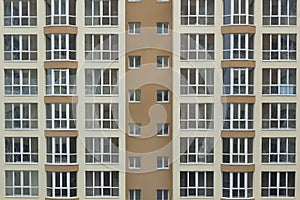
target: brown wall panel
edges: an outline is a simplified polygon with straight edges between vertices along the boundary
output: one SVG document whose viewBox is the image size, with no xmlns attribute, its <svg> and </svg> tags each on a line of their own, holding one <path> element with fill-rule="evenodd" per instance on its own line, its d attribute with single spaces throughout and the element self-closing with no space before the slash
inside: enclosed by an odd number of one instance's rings
<svg viewBox="0 0 300 200">
<path fill-rule="evenodd" d="M 57 69 L 62 68 L 77 69 L 78 67 L 78 62 L 76 61 L 45 61 L 44 64 L 44 68 L 46 69 L 55 68 Z"/>
<path fill-rule="evenodd" d="M 227 60 L 225 61 L 221 61 L 221 67 L 224 68 L 229 68 L 236 67 L 240 68 L 245 67 L 254 68 L 256 67 L 256 63 L 255 61 L 241 60 L 235 60 L 237 61 L 231 60 Z"/>
<path fill-rule="evenodd" d="M 76 34 L 78 33 L 78 29 L 77 27 L 65 26 L 46 26 L 48 27 L 44 27 L 44 34 Z"/>
<path fill-rule="evenodd" d="M 44 102 L 47 103 L 78 103 L 78 96 L 45 96 L 44 98 Z"/>
<path fill-rule="evenodd" d="M 224 103 L 255 103 L 256 99 L 255 96 L 222 96 L 221 98 L 221 102 Z"/>
<path fill-rule="evenodd" d="M 79 171 L 79 165 L 64 165 L 66 166 L 62 165 L 47 165 L 46 163 L 45 167 L 45 171 L 52 172 L 70 172 Z"/>
<path fill-rule="evenodd" d="M 223 34 L 240 33 L 254 33 L 255 35 L 256 31 L 256 27 L 254 26 L 247 26 L 239 25 L 235 25 L 233 26 L 222 26 L 221 29 L 221 33 Z"/>
<path fill-rule="evenodd" d="M 76 130 L 57 130 L 59 131 L 55 130 L 45 130 L 44 133 L 45 136 L 48 137 L 61 137 L 59 136 L 68 137 L 77 137 L 78 135 L 78 131 Z"/>
<path fill-rule="evenodd" d="M 250 165 L 226 165 L 222 164 L 221 167 L 221 171 L 224 172 L 254 172 L 255 170 L 255 166 L 254 164 Z"/>
<path fill-rule="evenodd" d="M 224 138 L 253 138 L 255 137 L 255 133 L 254 129 L 253 131 L 235 131 L 231 130 L 227 131 L 223 130 L 221 133 L 221 137 Z"/>
</svg>

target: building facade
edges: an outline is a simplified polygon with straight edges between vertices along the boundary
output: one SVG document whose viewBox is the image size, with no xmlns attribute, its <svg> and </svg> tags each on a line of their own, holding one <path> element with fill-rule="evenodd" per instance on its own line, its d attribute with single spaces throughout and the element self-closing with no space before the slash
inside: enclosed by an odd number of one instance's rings
<svg viewBox="0 0 300 200">
<path fill-rule="evenodd" d="M 1 0 L 0 5 L 0 80 L 0 111 L 0 187 L 0 199 L 120 199 L 125 200 L 230 199 L 299 199 L 299 159 L 296 155 L 300 147 L 297 143 L 299 128 L 299 88 L 297 79 L 299 75 L 299 25 L 300 3 L 295 0 L 130 0 Z"/>
</svg>

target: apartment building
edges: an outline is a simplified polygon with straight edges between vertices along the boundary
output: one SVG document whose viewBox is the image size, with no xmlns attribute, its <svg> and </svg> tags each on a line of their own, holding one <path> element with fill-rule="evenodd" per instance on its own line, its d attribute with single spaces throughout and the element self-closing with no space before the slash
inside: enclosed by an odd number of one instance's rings
<svg viewBox="0 0 300 200">
<path fill-rule="evenodd" d="M 299 25 L 300 3 L 294 0 L 109 0 L 1 0 L 0 5 L 0 80 L 0 112 L 0 195 L 0 199 L 58 199 L 120 199 L 125 200 L 232 199 L 299 199 L 299 159 L 296 153 L 300 151 L 300 145 L 296 145 L 299 131 L 299 87 L 297 83 L 299 59 Z"/>
</svg>

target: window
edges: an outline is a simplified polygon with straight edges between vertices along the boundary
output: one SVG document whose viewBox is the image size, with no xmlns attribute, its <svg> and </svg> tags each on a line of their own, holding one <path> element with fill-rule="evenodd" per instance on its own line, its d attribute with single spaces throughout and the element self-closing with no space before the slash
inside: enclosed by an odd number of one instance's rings
<svg viewBox="0 0 300 200">
<path fill-rule="evenodd" d="M 253 129 L 253 104 L 231 103 L 233 104 L 223 104 L 223 129 L 228 129 L 233 130 L 235 129 L 240 130 L 244 130 Z"/>
<path fill-rule="evenodd" d="M 47 34 L 46 37 L 46 60 L 50 61 L 53 60 L 76 60 L 76 35 L 74 34 Z"/>
<path fill-rule="evenodd" d="M 262 190 L 261 191 L 262 197 L 274 197 L 295 197 L 295 178 L 296 180 L 295 172 L 262 172 L 261 182 L 262 186 Z"/>
<path fill-rule="evenodd" d="M 169 68 L 169 56 L 157 56 L 157 68 Z"/>
<path fill-rule="evenodd" d="M 158 200 L 169 200 L 169 190 L 163 190 L 159 189 L 158 191 L 157 189 L 157 195 L 156 193 L 157 199 Z"/>
<path fill-rule="evenodd" d="M 214 25 L 214 0 L 181 0 L 181 25 L 191 25 L 189 26 L 198 25 Z"/>
<path fill-rule="evenodd" d="M 38 93 L 38 83 L 37 70 L 35 69 L 5 69 L 5 95 L 10 96 L 15 96 L 22 95 L 26 96 L 31 95 L 37 95 Z"/>
<path fill-rule="evenodd" d="M 135 89 L 137 90 L 129 90 L 129 94 L 128 92 L 129 98 L 129 103 L 140 103 L 141 101 L 141 90 L 139 89 Z"/>
<path fill-rule="evenodd" d="M 157 159 L 157 169 L 169 169 L 169 157 L 165 156 L 158 156 Z"/>
<path fill-rule="evenodd" d="M 86 184 L 85 188 L 86 190 L 86 194 L 84 194 L 88 197 L 100 197 L 98 198 L 107 197 L 118 197 L 119 195 L 119 172 L 117 171 L 86 171 Z"/>
<path fill-rule="evenodd" d="M 210 60 L 214 60 L 214 34 L 181 34 L 180 43 L 181 44 L 180 49 L 180 54 L 181 60 L 197 60 L 201 61 Z"/>
<path fill-rule="evenodd" d="M 119 76 L 118 75 L 119 70 L 117 69 L 85 69 L 85 94 L 89 96 L 110 96 L 117 95 L 119 94 L 118 87 Z"/>
<path fill-rule="evenodd" d="M 141 157 L 129 157 L 129 169 L 140 169 L 141 167 Z"/>
<path fill-rule="evenodd" d="M 141 125 L 142 127 L 141 123 L 129 123 L 128 126 L 128 132 L 129 136 L 140 136 L 141 134 Z"/>
<path fill-rule="evenodd" d="M 4 60 L 7 61 L 37 61 L 37 54 L 38 56 L 37 49 L 37 35 L 4 35 Z"/>
<path fill-rule="evenodd" d="M 128 25 L 128 34 L 131 35 L 139 35 L 141 32 L 141 22 L 129 22 Z"/>
<path fill-rule="evenodd" d="M 85 140 L 85 163 L 104 164 L 115 164 L 119 163 L 119 139 L 116 137 L 86 137 Z"/>
<path fill-rule="evenodd" d="M 76 69 L 46 69 L 46 94 L 49 95 L 72 95 L 76 94 Z"/>
<path fill-rule="evenodd" d="M 264 70 L 263 68 L 263 75 L 262 80 L 263 84 L 262 89 L 262 93 L 266 95 L 295 95 L 296 93 L 296 69 L 289 68 L 285 68 L 277 69 L 279 68 L 273 69 L 269 68 L 265 68 Z"/>
<path fill-rule="evenodd" d="M 214 161 L 214 138 L 212 137 L 181 137 L 180 140 L 180 163 L 183 164 L 204 164 L 213 163 Z"/>
<path fill-rule="evenodd" d="M 296 161 L 296 139 L 294 138 L 289 138 L 277 137 L 275 138 L 262 138 L 262 163 L 277 164 L 294 164 Z"/>
<path fill-rule="evenodd" d="M 280 25 L 284 26 L 295 25 L 297 24 L 297 0 L 263 0 L 263 25 L 276 26 Z"/>
<path fill-rule="evenodd" d="M 296 103 L 263 103 L 262 106 L 262 128 L 265 129 L 295 129 L 296 127 Z"/>
<path fill-rule="evenodd" d="M 240 164 L 244 165 L 247 164 L 252 164 L 253 162 L 253 138 L 223 138 L 223 163 L 228 164 L 235 164 L 233 165 Z"/>
<path fill-rule="evenodd" d="M 23 26 L 21 27 L 28 26 L 36 26 L 37 24 L 37 4 L 36 0 L 4 0 L 4 26 L 8 27 L 11 26 Z"/>
<path fill-rule="evenodd" d="M 214 117 L 214 105 L 211 103 L 202 103 L 198 104 L 192 103 L 181 103 L 180 106 L 180 129 L 185 130 L 183 129 L 196 130 L 202 130 L 213 129 Z"/>
<path fill-rule="evenodd" d="M 296 60 L 296 34 L 263 34 L 263 60 L 267 61 L 278 60 Z"/>
<path fill-rule="evenodd" d="M 76 25 L 76 0 L 46 0 L 46 25 L 52 26 L 65 25 Z"/>
<path fill-rule="evenodd" d="M 38 179 L 38 171 L 5 171 L 5 196 L 10 197 L 36 197 L 39 195 L 39 191 L 38 184 L 39 186 Z"/>
<path fill-rule="evenodd" d="M 224 25 L 253 25 L 254 23 L 254 0 L 224 0 L 223 3 L 224 7 L 223 8 L 224 16 L 223 14 Z"/>
<path fill-rule="evenodd" d="M 86 34 L 85 37 L 85 59 L 87 60 L 100 61 L 111 61 L 118 60 L 119 54 L 119 39 L 117 34 Z"/>
<path fill-rule="evenodd" d="M 200 197 L 198 198 L 204 197 L 202 198 L 209 197 L 213 197 L 214 193 L 214 173 L 212 172 L 205 172 L 191 171 L 187 172 L 181 171 L 180 174 L 180 197 Z"/>
<path fill-rule="evenodd" d="M 180 71 L 181 78 L 180 83 L 180 94 L 183 95 L 195 96 L 206 95 L 213 95 L 214 93 L 214 69 L 206 68 L 181 68 Z"/>
<path fill-rule="evenodd" d="M 223 193 L 222 197 L 229 198 L 252 198 L 253 196 L 253 172 L 247 172 L 249 173 L 241 172 L 223 172 Z"/>
<path fill-rule="evenodd" d="M 118 104 L 116 103 L 88 103 L 86 104 L 85 105 L 85 128 L 88 129 L 108 130 L 111 129 L 118 129 L 119 119 L 119 111 Z"/>
<path fill-rule="evenodd" d="M 77 152 L 76 147 L 77 143 L 76 141 L 76 137 L 46 137 L 46 141 L 47 141 L 46 145 L 47 151 L 47 163 L 58 164 L 73 164 L 77 163 Z"/>
<path fill-rule="evenodd" d="M 55 198 L 77 197 L 77 172 L 46 172 L 47 182 L 47 192 L 46 197 Z"/>
<path fill-rule="evenodd" d="M 46 128 L 49 129 L 76 129 L 76 104 L 69 104 L 57 103 L 55 104 L 46 104 Z"/>
<path fill-rule="evenodd" d="M 131 69 L 139 69 L 141 66 L 141 56 L 128 56 L 128 68 Z"/>
<path fill-rule="evenodd" d="M 5 162 L 8 163 L 26 163 L 24 164 L 31 163 L 38 163 L 38 138 L 36 137 L 5 137 Z"/>
<path fill-rule="evenodd" d="M 85 0 L 85 25 L 88 26 L 116 26 L 119 24 L 118 21 L 118 0 Z"/>
<path fill-rule="evenodd" d="M 224 68 L 223 71 L 223 94 L 226 95 L 253 95 L 254 93 L 254 69 L 250 68 Z"/>
<path fill-rule="evenodd" d="M 228 60 L 226 59 L 233 60 L 242 60 L 253 59 L 254 57 L 254 34 L 224 34 L 223 37 L 223 59 Z"/>
<path fill-rule="evenodd" d="M 37 103 L 5 103 L 5 129 L 37 129 L 38 127 L 38 108 Z"/>
<path fill-rule="evenodd" d="M 139 189 L 130 189 L 129 192 L 129 200 L 141 200 L 141 190 Z"/>
<path fill-rule="evenodd" d="M 160 136 L 168 136 L 169 134 L 169 130 L 170 128 L 168 123 L 158 123 L 157 126 L 157 135 Z"/>
<path fill-rule="evenodd" d="M 160 103 L 168 103 L 169 101 L 169 91 L 167 90 L 157 90 L 157 102 Z"/>
<path fill-rule="evenodd" d="M 169 34 L 169 23 L 167 22 L 157 22 L 157 34 L 161 35 L 165 35 Z"/>
</svg>

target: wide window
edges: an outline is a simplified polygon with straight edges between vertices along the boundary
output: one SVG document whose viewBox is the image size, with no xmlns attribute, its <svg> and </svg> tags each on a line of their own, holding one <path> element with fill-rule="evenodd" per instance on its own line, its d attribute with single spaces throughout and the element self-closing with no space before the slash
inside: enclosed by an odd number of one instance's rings
<svg viewBox="0 0 300 200">
<path fill-rule="evenodd" d="M 180 71 L 181 78 L 180 85 L 180 94 L 183 95 L 197 96 L 198 95 L 213 95 L 214 93 L 214 69 L 206 68 L 181 68 Z"/>
<path fill-rule="evenodd" d="M 296 38 L 297 34 L 263 34 L 263 60 L 267 61 L 269 60 L 273 61 L 274 60 L 287 60 L 295 61 L 296 59 Z"/>
<path fill-rule="evenodd" d="M 46 60 L 76 60 L 76 35 L 74 34 L 50 34 L 46 35 Z"/>
<path fill-rule="evenodd" d="M 4 0 L 4 26 L 19 26 L 23 27 L 28 26 L 36 26 L 37 24 L 37 1 L 35 0 Z"/>
<path fill-rule="evenodd" d="M 286 164 L 294 164 L 296 161 L 296 139 L 294 138 L 285 138 L 281 137 L 279 138 L 275 137 L 277 138 L 262 138 L 262 163 L 279 164 L 277 163 Z"/>
<path fill-rule="evenodd" d="M 36 61 L 38 53 L 37 52 L 37 35 L 4 35 L 4 60 L 7 61 Z"/>
<path fill-rule="evenodd" d="M 190 137 L 181 137 L 180 140 L 180 163 L 192 164 L 196 164 L 213 163 L 214 161 L 214 138 L 212 137 L 205 137 L 207 138 L 201 137 L 196 138 Z"/>
<path fill-rule="evenodd" d="M 202 130 L 213 129 L 214 125 L 214 105 L 211 103 L 202 103 L 198 104 L 192 103 L 184 103 L 180 104 L 180 129 L 198 130 Z"/>
<path fill-rule="evenodd" d="M 276 69 L 269 68 L 265 68 L 264 70 L 263 68 L 263 72 L 262 83 L 263 81 L 262 89 L 262 93 L 268 95 L 295 95 L 296 93 L 296 69 L 288 68 L 280 68 L 282 69 L 274 68 Z"/>
<path fill-rule="evenodd" d="M 76 25 L 76 0 L 46 0 L 46 25 L 52 25 L 56 26 L 61 25 Z"/>
<path fill-rule="evenodd" d="M 223 172 L 223 192 L 222 197 L 227 198 L 232 198 L 245 199 L 252 198 L 253 196 L 253 173 L 251 172 L 246 173 L 242 172 Z"/>
<path fill-rule="evenodd" d="M 250 68 L 224 68 L 223 71 L 223 94 L 226 95 L 253 95 L 254 91 L 254 70 Z"/>
<path fill-rule="evenodd" d="M 85 25 L 88 26 L 117 26 L 118 24 L 118 0 L 85 0 Z"/>
<path fill-rule="evenodd" d="M 47 192 L 46 197 L 55 198 L 60 198 L 77 197 L 77 172 L 47 172 L 46 176 L 47 178 Z"/>
<path fill-rule="evenodd" d="M 253 162 L 253 138 L 223 138 L 223 163 L 230 164 L 241 164 L 243 165 L 248 164 L 252 164 Z"/>
<path fill-rule="evenodd" d="M 87 60 L 102 61 L 109 61 L 118 60 L 119 54 L 119 39 L 117 34 L 86 34 L 85 37 L 85 59 Z"/>
<path fill-rule="evenodd" d="M 37 103 L 5 103 L 5 129 L 37 129 L 38 127 L 38 110 Z"/>
<path fill-rule="evenodd" d="M 215 50 L 214 43 L 214 34 L 181 34 L 180 39 L 180 54 L 181 60 L 200 60 L 198 61 L 214 60 L 215 55 L 214 50 Z"/>
<path fill-rule="evenodd" d="M 240 33 L 242 34 L 224 34 L 223 37 L 223 59 L 226 60 L 242 60 L 253 59 L 254 57 L 254 34 L 244 34 Z"/>
<path fill-rule="evenodd" d="M 286 26 L 290 25 L 295 26 L 297 23 L 297 0 L 263 0 L 263 9 L 262 7 L 263 13 L 263 25 L 277 26 L 279 25 Z"/>
<path fill-rule="evenodd" d="M 46 69 L 46 94 L 49 95 L 71 95 L 76 94 L 76 69 Z"/>
<path fill-rule="evenodd" d="M 110 96 L 117 95 L 119 94 L 118 87 L 118 73 L 119 69 L 86 69 L 85 72 L 85 93 L 86 95 L 99 96 L 105 95 Z"/>
<path fill-rule="evenodd" d="M 181 25 L 192 25 L 190 26 L 197 25 L 214 25 L 214 13 L 215 15 L 214 9 L 215 5 L 214 4 L 214 0 L 181 0 L 181 17 Z"/>
<path fill-rule="evenodd" d="M 38 171 L 5 171 L 5 196 L 10 197 L 36 197 L 39 195 L 39 191 L 38 184 L 39 186 L 38 179 Z"/>
<path fill-rule="evenodd" d="M 47 163 L 60 164 L 68 164 L 77 163 L 77 157 L 76 159 L 77 153 L 76 146 L 77 142 L 76 141 L 76 137 L 48 137 L 46 138 L 47 144 L 46 142 L 47 156 Z"/>
<path fill-rule="evenodd" d="M 278 197 L 282 198 L 283 197 L 295 197 L 295 183 L 296 177 L 295 172 L 262 172 L 261 180 L 261 184 L 262 186 L 261 191 L 262 197 L 271 197 L 275 198 Z"/>
<path fill-rule="evenodd" d="M 117 103 L 87 103 L 85 106 L 85 128 L 88 129 L 99 129 L 103 130 L 108 129 L 118 129 L 119 120 L 118 105 Z"/>
<path fill-rule="evenodd" d="M 8 163 L 37 163 L 38 161 L 38 138 L 36 137 L 5 137 L 5 162 Z"/>
<path fill-rule="evenodd" d="M 102 164 L 112 164 L 119 163 L 119 139 L 116 137 L 104 137 L 106 138 L 98 137 L 89 137 L 85 138 L 85 162 L 87 163 Z"/>
<path fill-rule="evenodd" d="M 25 96 L 30 95 L 37 95 L 38 93 L 38 83 L 37 70 L 35 69 L 6 69 L 4 70 L 5 74 L 5 95 L 12 96 L 23 95 Z"/>
<path fill-rule="evenodd" d="M 212 172 L 200 172 L 190 171 L 188 172 L 180 172 L 180 197 L 198 198 L 213 197 L 214 193 L 214 173 Z"/>
<path fill-rule="evenodd" d="M 262 106 L 262 128 L 265 129 L 295 129 L 296 127 L 296 103 L 263 103 Z"/>
<path fill-rule="evenodd" d="M 46 128 L 49 129 L 76 129 L 76 104 L 62 104 L 56 103 L 58 104 L 46 104 Z"/>
<path fill-rule="evenodd" d="M 85 180 L 86 184 L 86 188 L 85 186 L 86 191 L 85 195 L 88 197 L 96 197 L 100 198 L 107 197 L 118 197 L 119 195 L 119 172 L 115 171 L 87 171 L 86 174 Z"/>
<path fill-rule="evenodd" d="M 253 129 L 253 104 L 245 104 L 234 103 L 230 104 L 223 104 L 223 129 L 232 129 L 230 130 L 237 129 L 241 129 L 245 130 L 249 129 Z"/>
<path fill-rule="evenodd" d="M 224 0 L 223 3 L 223 21 L 224 25 L 253 25 L 254 23 L 254 0 Z"/>
</svg>

